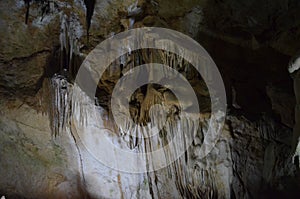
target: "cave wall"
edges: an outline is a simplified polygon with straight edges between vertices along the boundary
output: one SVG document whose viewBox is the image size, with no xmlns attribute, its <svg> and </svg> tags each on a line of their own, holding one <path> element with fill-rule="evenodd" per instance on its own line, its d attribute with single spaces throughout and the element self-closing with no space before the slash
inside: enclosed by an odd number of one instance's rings
<svg viewBox="0 0 300 199">
<path fill-rule="evenodd" d="M 296 176 L 298 169 L 293 160 L 293 153 L 291 149 L 292 131 L 294 124 L 294 108 L 296 102 L 293 89 L 293 81 L 290 77 L 287 68 L 290 57 L 299 49 L 299 2 L 290 0 L 261 2 L 257 0 L 242 2 L 233 0 L 223 1 L 171 1 L 167 0 L 147 1 L 120 0 L 96 1 L 93 7 L 93 1 L 52 1 L 47 13 L 42 8 L 46 5 L 31 0 L 28 18 L 25 23 L 27 9 L 26 2 L 20 0 L 0 1 L 0 95 L 1 115 L 0 176 L 0 194 L 13 197 L 36 198 L 81 198 L 85 197 L 106 198 L 151 198 L 250 198 L 279 196 L 292 197 L 298 194 L 299 180 Z M 205 47 L 217 64 L 224 78 L 230 110 L 222 135 L 216 147 L 206 159 L 197 159 L 198 143 L 194 143 L 185 156 L 169 167 L 159 171 L 140 175 L 120 173 L 106 167 L 93 159 L 72 133 L 72 127 L 66 128 L 56 137 L 50 134 L 54 131 L 51 122 L 51 93 L 56 92 L 49 80 L 55 73 L 65 74 L 69 81 L 74 77 L 79 66 L 89 52 L 100 42 L 112 35 L 128 29 L 144 26 L 153 26 L 170 28 L 188 34 Z M 298 96 L 297 83 L 295 83 L 296 98 Z M 237 95 L 233 101 L 233 91 Z M 112 90 L 108 84 L 106 90 Z M 57 111 L 64 112 L 65 108 Z"/>
</svg>

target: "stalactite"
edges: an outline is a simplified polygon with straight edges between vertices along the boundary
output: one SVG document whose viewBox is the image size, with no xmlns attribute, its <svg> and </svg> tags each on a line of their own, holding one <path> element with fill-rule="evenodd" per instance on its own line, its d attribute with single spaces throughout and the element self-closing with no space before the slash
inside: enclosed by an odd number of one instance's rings
<svg viewBox="0 0 300 199">
<path fill-rule="evenodd" d="M 26 25 L 28 22 L 29 12 L 30 8 L 30 4 L 31 0 L 24 0 L 24 2 L 26 6 L 25 22 Z"/>
<path fill-rule="evenodd" d="M 80 28 L 80 24 L 78 24 L 78 21 L 75 15 L 68 16 L 64 14 L 61 14 L 60 19 L 61 26 L 60 41 L 60 68 L 60 74 L 66 76 L 69 81 L 73 79 L 72 78 L 76 76 L 77 69 L 78 69 L 81 63 L 80 56 L 81 58 L 80 51 L 78 41 L 78 39 L 81 35 L 80 31 L 77 29 Z"/>
<path fill-rule="evenodd" d="M 55 2 L 50 0 L 24 0 L 24 3 L 26 7 L 25 22 L 25 24 L 28 24 L 28 22 L 30 11 L 30 6 L 31 2 L 36 3 L 39 7 L 40 8 L 41 20 L 43 19 L 44 15 L 48 14 L 51 10 L 50 2 L 54 4 L 54 6 L 57 6 Z"/>
<path fill-rule="evenodd" d="M 69 122 L 70 113 L 70 100 L 71 90 L 70 85 L 67 80 L 66 77 L 60 75 L 56 75 L 50 80 L 51 90 L 51 95 L 52 103 L 50 107 L 50 121 L 52 130 L 52 134 L 55 136 L 59 135 L 65 128 L 67 123 Z"/>
<path fill-rule="evenodd" d="M 180 158 L 175 162 L 171 164 L 163 171 L 163 176 L 160 172 L 146 173 L 150 195 L 155 198 L 159 197 L 160 181 L 167 181 L 172 180 L 181 197 L 190 198 L 217 198 L 219 190 L 215 190 L 216 185 L 211 183 L 217 179 L 214 173 L 219 169 L 213 164 L 210 157 L 204 160 L 199 160 L 196 154 L 202 143 L 205 129 L 209 122 L 209 118 L 205 119 L 196 133 L 196 119 L 175 117 L 176 112 L 172 112 L 166 116 L 166 121 L 162 120 L 162 110 L 154 110 L 152 106 L 156 104 L 162 104 L 164 100 L 170 100 L 170 96 L 165 98 L 167 91 L 159 89 L 154 85 L 150 85 L 138 91 L 144 97 L 140 99 L 139 114 L 135 121 L 125 119 L 123 128 L 112 130 L 110 132 L 119 131 L 110 135 L 112 140 L 117 139 L 119 142 L 112 142 L 133 151 L 146 153 L 163 148 L 165 159 L 169 162 L 173 157 L 178 155 L 176 150 L 172 151 L 167 145 L 170 144 L 176 149 L 187 147 L 187 143 L 191 142 L 194 134 L 197 134 L 197 140 L 200 140 Z M 51 122 L 54 135 L 60 135 L 66 128 L 70 129 L 74 128 L 74 122 L 76 122 L 76 126 L 86 127 L 97 124 L 104 124 L 105 116 L 98 118 L 95 115 L 97 100 L 96 98 L 95 102 L 81 90 L 69 83 L 65 75 L 55 75 L 52 79 L 52 109 Z M 165 63 L 176 69 L 187 67 L 187 63 L 180 57 L 164 52 L 163 54 Z M 65 49 L 70 52 L 70 36 L 66 35 L 66 31 L 69 35 L 69 27 L 67 22 L 62 19 L 62 27 L 61 42 L 62 50 Z M 159 134 L 148 138 L 150 134 L 149 130 L 156 124 L 160 130 Z M 143 53 L 137 52 L 132 58 L 138 62 L 144 62 Z M 118 64 L 123 64 L 125 69 L 129 62 L 122 55 Z M 150 158 L 145 158 L 146 164 L 149 168 L 153 167 L 154 161 Z M 178 143 L 171 143 L 175 135 L 180 139 Z M 230 159 L 228 152 L 219 159 Z M 99 128 L 107 128 L 107 126 L 99 126 Z M 137 127 L 136 122 L 142 125 Z M 221 170 L 229 171 L 222 167 Z M 229 186 L 227 183 L 221 186 Z M 219 155 L 217 151 L 215 155 Z"/>
<path fill-rule="evenodd" d="M 95 4 L 96 0 L 84 0 L 84 1 L 86 8 L 86 30 L 87 38 L 87 42 L 89 42 L 89 30 L 91 25 L 91 21 L 94 11 Z"/>
</svg>

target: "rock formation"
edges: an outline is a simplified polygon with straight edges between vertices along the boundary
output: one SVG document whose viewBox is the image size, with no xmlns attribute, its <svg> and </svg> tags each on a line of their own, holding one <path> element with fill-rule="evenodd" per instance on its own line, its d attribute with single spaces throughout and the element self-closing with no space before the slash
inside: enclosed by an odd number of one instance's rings
<svg viewBox="0 0 300 199">
<path fill-rule="evenodd" d="M 1 0 L 0 5 L 0 131 L 0 195 L 9 198 L 277 198 L 299 198 L 299 167 L 300 145 L 297 140 L 299 135 L 299 59 L 295 59 L 287 70 L 290 57 L 295 55 L 300 46 L 299 38 L 300 32 L 299 2 L 295 0 L 249 1 L 228 0 L 224 1 L 190 0 L 177 1 L 165 0 L 96 0 L 47 0 L 41 1 Z M 144 173 L 128 173 L 109 168 L 97 160 L 86 147 L 87 142 L 91 147 L 104 138 L 91 134 L 99 131 L 118 147 L 128 151 L 143 152 L 158 149 L 168 144 L 174 134 L 178 134 L 183 144 L 191 138 L 185 135 L 195 124 L 193 120 L 177 120 L 181 110 L 178 101 L 170 89 L 152 83 L 138 88 L 131 97 L 129 109 L 132 121 L 144 127 L 158 118 L 166 118 L 170 125 L 161 130 L 157 136 L 149 139 L 137 139 L 134 135 L 146 133 L 138 129 L 132 129 L 130 121 L 124 121 L 125 129 L 116 128 L 111 113 L 110 101 L 114 87 L 122 76 L 132 68 L 152 61 L 168 65 L 177 70 L 189 81 L 197 96 L 201 112 L 197 117 L 201 119 L 192 144 L 178 160 L 163 169 Z M 99 43 L 116 34 L 126 30 L 146 26 L 163 27 L 179 31 L 192 37 L 206 49 L 216 63 L 223 77 L 227 94 L 228 108 L 225 124 L 215 147 L 205 158 L 200 157 L 200 150 L 211 116 L 211 102 L 207 86 L 199 74 L 184 60 L 178 56 L 164 51 L 151 49 L 136 50 L 125 54 L 112 62 L 99 81 L 95 83 L 92 77 L 84 80 L 97 84 L 96 96 L 89 96 L 75 85 L 76 74 L 84 59 Z M 143 163 L 120 161 L 121 166 L 150 166 L 153 160 L 145 158 Z M 153 107 L 156 103 L 168 107 L 166 115 Z M 102 150 L 108 154 L 114 157 L 114 152 Z M 173 155 L 167 150 L 165 159 Z M 189 97 L 183 102 L 189 107 Z M 290 76 L 289 72 L 293 73 L 294 81 Z M 120 113 L 125 109 L 120 105 Z M 82 128 L 89 133 L 84 135 Z"/>
</svg>

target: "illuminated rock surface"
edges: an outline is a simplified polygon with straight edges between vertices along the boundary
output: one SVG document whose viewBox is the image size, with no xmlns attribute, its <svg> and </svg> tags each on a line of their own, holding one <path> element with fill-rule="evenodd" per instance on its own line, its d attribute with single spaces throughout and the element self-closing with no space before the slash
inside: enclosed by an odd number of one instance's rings
<svg viewBox="0 0 300 199">
<path fill-rule="evenodd" d="M 293 136 L 295 96 L 289 72 L 296 72 L 297 62 L 288 70 L 289 57 L 295 55 L 300 46 L 299 37 L 299 2 L 290 0 L 265 3 L 255 0 L 245 3 L 235 0 L 222 2 L 216 1 L 143 1 L 124 0 L 118 1 L 73 1 L 31 1 L 26 24 L 26 0 L 2 0 L 0 4 L 0 119 L 0 196 L 4 195 L 8 198 L 270 198 L 278 197 L 298 198 L 300 185 L 299 172 L 299 143 L 295 153 L 292 149 Z M 157 171 L 140 174 L 132 174 L 114 170 L 102 164 L 87 150 L 86 143 L 96 143 L 104 138 L 95 136 L 90 133 L 100 131 L 118 147 L 137 153 L 160 148 L 172 139 L 172 135 L 161 132 L 160 135 L 146 140 L 132 138 L 131 134 L 148 133 L 130 128 L 131 123 L 124 121 L 128 129 L 115 129 L 110 115 L 109 98 L 118 79 L 134 66 L 150 60 L 149 52 L 155 60 L 169 65 L 178 70 L 188 79 L 196 93 L 201 111 L 200 127 L 190 148 L 175 162 L 167 167 Z M 204 158 L 200 158 L 200 149 L 210 116 L 210 101 L 208 92 L 204 82 L 200 78 L 186 63 L 176 64 L 178 57 L 158 51 L 136 51 L 121 57 L 114 62 L 98 83 L 98 90 L 93 100 L 80 90 L 74 91 L 73 83 L 77 70 L 88 53 L 103 40 L 124 30 L 144 26 L 154 26 L 170 28 L 188 34 L 200 43 L 211 55 L 222 73 L 227 91 L 229 110 L 224 127 L 215 148 Z M 178 112 L 178 102 L 170 90 L 154 85 L 149 85 L 134 92 L 130 110 L 133 121 L 143 125 L 157 118 L 157 112 L 151 112 L 151 105 L 163 102 L 168 108 L 169 131 L 182 136 L 182 144 L 190 138 L 184 136 L 190 129 L 194 122 L 187 119 L 176 120 Z M 150 166 L 153 161 L 146 158 L 141 162 L 119 162 L 120 168 L 132 165 Z M 107 155 L 114 156 L 112 151 L 108 151 Z M 189 99 L 183 101 L 189 107 Z"/>
</svg>

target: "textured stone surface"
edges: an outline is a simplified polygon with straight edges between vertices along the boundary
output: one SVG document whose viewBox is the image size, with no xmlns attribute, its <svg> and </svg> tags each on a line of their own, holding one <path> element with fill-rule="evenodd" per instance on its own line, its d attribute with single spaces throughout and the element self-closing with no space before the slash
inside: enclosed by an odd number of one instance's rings
<svg viewBox="0 0 300 199">
<path fill-rule="evenodd" d="M 6 110 L 1 117 L 1 134 L 3 138 L 1 146 L 1 176 L 5 176 L 0 180 L 2 192 L 7 195 L 21 195 L 25 197 L 42 197 L 55 198 L 54 192 L 68 198 L 81 197 L 80 194 L 84 194 L 85 187 L 91 197 L 100 198 L 129 198 L 133 197 L 158 198 L 197 198 L 201 197 L 208 198 L 258 198 L 270 187 L 275 190 L 281 190 L 281 194 L 285 196 L 296 193 L 298 189 L 286 191 L 290 189 L 282 178 L 292 179 L 297 169 L 294 165 L 289 150 L 289 145 L 292 132 L 287 128 L 276 123 L 267 116 L 263 118 L 257 123 L 251 122 L 241 116 L 228 116 L 224 129 L 216 146 L 210 154 L 203 159 L 198 158 L 201 141 L 202 133 L 197 134 L 194 143 L 183 157 L 167 168 L 146 174 L 132 174 L 115 171 L 98 162 L 82 143 L 80 139 L 88 139 L 89 134 L 82 134 L 82 131 L 71 126 L 66 126 L 57 138 L 51 138 L 49 122 L 47 116 L 37 112 L 24 104 L 18 109 Z M 93 127 L 99 125 L 93 131 L 103 128 L 99 119 L 91 117 L 92 109 L 87 108 L 83 99 L 83 107 L 77 106 L 78 110 L 72 113 L 78 120 L 76 126 L 87 125 Z M 120 146 L 130 149 L 130 141 L 125 137 L 117 138 L 118 132 L 114 133 L 111 138 L 117 140 Z M 76 98 L 85 98 L 83 93 Z M 206 124 L 204 119 L 203 130 Z M 111 127 L 107 125 L 104 129 Z M 17 182 L 10 180 L 14 178 Z M 154 142 L 151 147 L 155 147 Z M 85 121 L 82 125 L 81 120 Z M 95 141 L 96 137 L 91 138 Z"/>
<path fill-rule="evenodd" d="M 0 151 L 0 173 L 1 177 L 0 184 L 0 193 L 7 196 L 7 198 L 15 197 L 34 198 L 83 198 L 84 192 L 81 185 L 80 174 L 78 170 L 78 158 L 74 146 L 74 141 L 67 135 L 58 139 L 53 139 L 49 133 L 51 130 L 49 125 L 49 121 L 47 116 L 37 112 L 26 105 L 19 104 L 18 109 L 6 109 L 1 104 L 0 129 L 1 138 Z"/>
<path fill-rule="evenodd" d="M 90 196 L 97 198 L 256 198 L 276 197 L 289 198 L 299 196 L 299 143 L 294 157 L 294 152 L 289 149 L 292 141 L 293 111 L 295 103 L 292 87 L 292 82 L 286 69 L 290 55 L 294 54 L 299 47 L 299 2 L 292 0 L 259 1 L 255 0 L 243 2 L 237 0 L 219 1 L 195 1 L 149 0 L 96 1 L 89 31 L 89 42 L 87 38 L 86 5 L 81 0 L 69 1 L 56 0 L 51 3 L 49 12 L 43 14 L 41 4 L 31 1 L 28 21 L 25 25 L 26 8 L 23 0 L 0 1 L 0 103 L 1 107 L 0 124 L 0 195 L 11 197 L 40 198 L 82 198 Z M 72 88 L 71 82 L 84 57 L 101 41 L 121 31 L 142 26 L 154 26 L 171 28 L 190 35 L 206 48 L 218 65 L 225 81 L 230 107 L 235 103 L 240 106 L 232 106 L 216 148 L 204 159 L 199 159 L 199 150 L 203 136 L 201 131 L 185 155 L 167 168 L 154 172 L 142 174 L 130 174 L 115 171 L 99 163 L 83 146 L 74 127 L 70 121 L 69 93 Z M 154 97 L 164 101 L 171 107 L 178 105 L 171 93 L 160 87 L 148 86 L 148 97 L 141 89 L 136 92 L 134 97 L 136 101 L 131 108 L 137 122 L 146 122 L 150 117 L 136 114 L 140 109 L 147 113 Z M 111 91 L 120 76 L 133 66 L 132 55 L 124 59 L 117 60 L 111 76 L 108 72 L 100 80 L 97 96 L 100 104 L 106 111 Z M 209 112 L 209 108 L 205 109 L 209 103 L 207 88 L 192 71 L 185 73 L 201 101 L 204 112 Z M 126 137 L 116 137 L 121 133 L 113 129 L 111 137 L 123 147 L 131 148 L 139 144 Z M 92 115 L 82 106 L 77 111 L 85 110 L 79 117 L 78 125 Z M 149 60 L 149 56 L 144 52 L 135 52 L 144 60 Z M 144 144 L 148 147 L 158 148 L 157 141 Z M 56 73 L 60 73 L 62 79 L 49 80 Z M 207 121 L 203 122 L 202 130 L 206 128 Z M 59 132 L 58 137 L 50 136 Z M 172 115 L 176 117 L 176 108 Z M 99 120 L 93 122 L 99 126 Z M 105 127 L 110 127 L 108 121 Z"/>
</svg>

